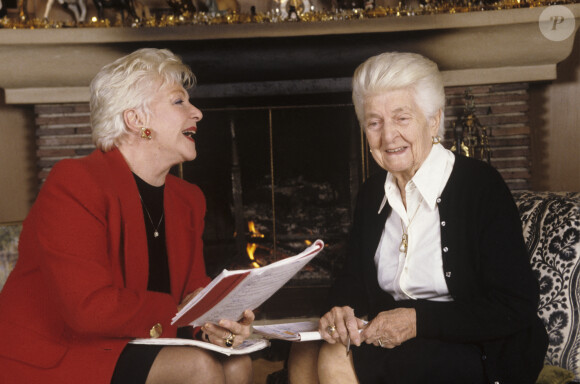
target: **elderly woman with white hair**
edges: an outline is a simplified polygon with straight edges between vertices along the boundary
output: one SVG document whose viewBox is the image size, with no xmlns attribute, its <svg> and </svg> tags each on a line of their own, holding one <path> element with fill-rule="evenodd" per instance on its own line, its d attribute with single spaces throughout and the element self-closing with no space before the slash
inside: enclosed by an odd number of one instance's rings
<svg viewBox="0 0 580 384">
<path fill-rule="evenodd" d="M 417 54 L 407 53 L 385 53 L 369 59 L 356 70 L 353 80 L 353 100 L 358 119 L 367 139 L 373 158 L 383 170 L 368 179 L 359 192 L 344 274 L 332 285 L 328 312 L 320 318 L 319 331 L 326 342 L 321 345 L 295 344 L 289 360 L 290 383 L 446 383 L 534 383 L 541 369 L 547 345 L 546 331 L 536 313 L 539 297 L 538 283 L 530 267 L 518 213 L 510 192 L 499 173 L 487 163 L 454 154 L 441 146 L 445 97 L 442 78 L 435 63 Z"/>
<path fill-rule="evenodd" d="M 178 329 L 170 323 L 177 310 L 209 282 L 204 266 L 202 236 L 204 226 L 205 200 L 200 188 L 169 174 L 171 166 L 196 158 L 195 134 L 203 113 L 190 103 L 187 89 L 194 84 L 194 74 L 180 59 L 168 50 L 141 49 L 103 67 L 91 84 L 91 120 L 96 150 L 86 157 L 61 161 L 54 166 L 24 223 L 19 245 L 19 259 L 0 296 L 0 383 L 15 383 L 151 384 L 160 383 L 252 383 L 252 364 L 249 356 L 225 357 L 200 348 L 127 344 L 133 338 L 176 337 Z M 239 321 L 222 320 L 217 324 L 206 324 L 194 335 L 190 326 L 180 329 L 180 334 L 194 336 L 219 346 L 236 346 L 249 336 L 254 314 L 248 310 Z"/>
</svg>

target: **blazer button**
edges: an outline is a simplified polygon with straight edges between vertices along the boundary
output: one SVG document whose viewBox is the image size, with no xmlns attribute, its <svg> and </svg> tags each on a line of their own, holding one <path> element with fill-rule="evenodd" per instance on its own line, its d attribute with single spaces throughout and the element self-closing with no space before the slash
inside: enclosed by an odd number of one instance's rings
<svg viewBox="0 0 580 384">
<path fill-rule="evenodd" d="M 441 225 L 443 228 L 446 224 L 446 222 L 444 221 L 443 222 L 442 220 Z"/>
<path fill-rule="evenodd" d="M 163 331 L 162 326 L 160 323 L 156 323 L 150 330 L 150 337 L 153 338 L 159 338 L 161 335 Z"/>
</svg>

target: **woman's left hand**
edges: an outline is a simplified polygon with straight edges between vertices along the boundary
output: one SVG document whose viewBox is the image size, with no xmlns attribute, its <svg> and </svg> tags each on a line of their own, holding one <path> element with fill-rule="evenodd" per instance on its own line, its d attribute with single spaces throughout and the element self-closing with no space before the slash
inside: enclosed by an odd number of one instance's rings
<svg viewBox="0 0 580 384">
<path fill-rule="evenodd" d="M 255 317 L 254 313 L 250 310 L 246 310 L 243 314 L 243 318 L 237 322 L 223 319 L 217 324 L 207 323 L 201 328 L 203 340 L 210 342 L 216 345 L 230 347 L 235 347 L 239 345 L 251 335 L 251 325 Z"/>
<path fill-rule="evenodd" d="M 197 294 L 203 290 L 203 288 L 198 288 L 193 292 L 187 295 L 178 306 L 178 312 L 182 310 Z"/>
<path fill-rule="evenodd" d="M 416 337 L 416 313 L 414 309 L 410 308 L 398 308 L 393 310 L 381 312 L 371 321 L 361 333 L 361 337 L 366 343 L 386 348 L 393 348 L 412 338 Z"/>
</svg>

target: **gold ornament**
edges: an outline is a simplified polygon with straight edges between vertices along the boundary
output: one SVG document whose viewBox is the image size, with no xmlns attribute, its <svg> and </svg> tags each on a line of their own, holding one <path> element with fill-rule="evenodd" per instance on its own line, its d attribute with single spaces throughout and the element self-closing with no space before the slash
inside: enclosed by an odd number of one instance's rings
<svg viewBox="0 0 580 384">
<path fill-rule="evenodd" d="M 456 121 L 452 123 L 453 131 L 455 138 L 451 151 L 470 157 L 490 162 L 491 154 L 491 150 L 489 143 L 487 131 L 486 127 L 481 125 L 475 113 L 475 107 L 474 98 L 469 89 L 465 91 L 465 107 L 463 112 Z"/>
</svg>

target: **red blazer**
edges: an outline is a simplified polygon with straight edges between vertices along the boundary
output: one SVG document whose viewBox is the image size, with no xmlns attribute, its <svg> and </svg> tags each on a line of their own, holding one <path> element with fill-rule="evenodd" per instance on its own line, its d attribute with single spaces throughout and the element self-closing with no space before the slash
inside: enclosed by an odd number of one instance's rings
<svg viewBox="0 0 580 384">
<path fill-rule="evenodd" d="M 148 253 L 144 219 L 136 183 L 121 153 L 116 149 L 106 153 L 97 150 L 85 158 L 60 161 L 49 175 L 23 226 L 19 247 L 19 260 L 0 295 L 0 383 L 96 383 L 109 383 L 117 360 L 129 339 L 149 337 L 151 328 L 159 322 L 162 326 L 162 337 L 175 337 L 177 329 L 169 324 L 184 296 L 208 283 L 202 252 L 202 236 L 204 224 L 205 198 L 199 188 L 171 175 L 167 177 L 164 196 L 166 236 L 171 282 L 171 295 L 147 291 L 148 273 Z"/>
</svg>

